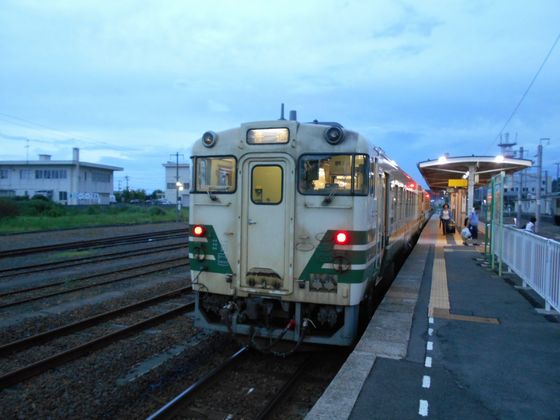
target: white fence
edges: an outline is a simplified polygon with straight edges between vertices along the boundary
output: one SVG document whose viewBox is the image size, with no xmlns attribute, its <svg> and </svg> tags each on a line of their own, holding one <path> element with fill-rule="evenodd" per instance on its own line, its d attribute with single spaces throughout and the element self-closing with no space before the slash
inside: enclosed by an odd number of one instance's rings
<svg viewBox="0 0 560 420">
<path fill-rule="evenodd" d="M 503 230 L 503 248 L 500 256 L 499 254 L 498 238 L 499 232 L 494 236 L 497 240 L 492 245 L 493 252 L 513 271 L 523 280 L 524 286 L 528 285 L 538 293 L 545 301 L 546 310 L 553 308 L 560 313 L 560 242 L 545 238 L 526 231 L 509 226 L 505 226 Z"/>
</svg>

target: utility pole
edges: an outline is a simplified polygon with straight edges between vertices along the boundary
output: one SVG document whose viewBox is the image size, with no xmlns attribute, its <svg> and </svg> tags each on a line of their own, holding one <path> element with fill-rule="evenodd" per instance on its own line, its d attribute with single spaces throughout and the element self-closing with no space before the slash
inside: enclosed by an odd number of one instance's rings
<svg viewBox="0 0 560 420">
<path fill-rule="evenodd" d="M 184 156 L 182 155 L 177 152 L 171 156 L 175 156 L 176 166 L 176 181 L 175 186 L 176 184 L 176 222 L 178 222 L 180 218 L 181 206 L 182 205 L 181 200 L 180 192 L 183 188 L 183 186 L 181 182 L 180 183 L 179 168 L 179 156 Z"/>
<path fill-rule="evenodd" d="M 126 190 L 128 193 L 129 189 L 129 176 L 127 176 L 129 175 L 125 176 L 126 186 Z"/>
<path fill-rule="evenodd" d="M 555 191 L 560 191 L 560 162 L 557 162 L 553 164 L 557 166 L 556 177 L 556 186 Z"/>
<path fill-rule="evenodd" d="M 535 233 L 539 233 L 540 228 L 541 208 L 541 196 L 542 174 L 542 155 L 543 151 L 542 147 L 542 143 L 545 142 L 549 143 L 550 139 L 548 138 L 541 138 L 539 141 L 537 157 L 538 165 L 538 176 L 536 196 L 536 216 Z"/>
</svg>

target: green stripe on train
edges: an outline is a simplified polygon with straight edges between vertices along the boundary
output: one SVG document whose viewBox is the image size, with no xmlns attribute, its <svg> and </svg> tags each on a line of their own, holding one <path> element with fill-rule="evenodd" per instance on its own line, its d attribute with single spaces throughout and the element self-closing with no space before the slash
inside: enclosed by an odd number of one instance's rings
<svg viewBox="0 0 560 420">
<path fill-rule="evenodd" d="M 373 263 L 364 270 L 348 270 L 344 272 L 340 272 L 333 269 L 323 268 L 323 265 L 333 263 L 335 259 L 342 260 L 349 265 L 366 265 L 375 255 L 375 247 L 365 251 L 359 251 L 347 250 L 343 251 L 334 249 L 334 236 L 337 231 L 331 230 L 326 232 L 298 279 L 309 281 L 311 274 L 334 274 L 338 276 L 338 283 L 360 283 L 373 277 L 378 272 L 378 266 Z M 351 245 L 364 245 L 373 240 L 373 230 L 368 231 L 348 231 Z"/>
<path fill-rule="evenodd" d="M 191 270 L 196 271 L 205 270 L 203 271 L 225 274 L 232 274 L 233 272 L 214 229 L 212 225 L 204 225 L 206 232 L 205 238 L 209 241 L 207 242 L 189 242 L 189 254 L 197 255 L 197 248 L 201 248 L 206 256 L 214 256 L 214 260 L 206 260 L 200 261 L 195 258 L 190 258 L 189 261 L 191 266 Z"/>
</svg>

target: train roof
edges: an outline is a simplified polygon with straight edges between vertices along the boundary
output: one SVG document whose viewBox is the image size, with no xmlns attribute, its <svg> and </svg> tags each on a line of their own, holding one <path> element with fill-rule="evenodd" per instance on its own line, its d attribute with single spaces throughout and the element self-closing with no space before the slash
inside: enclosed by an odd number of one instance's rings
<svg viewBox="0 0 560 420">
<path fill-rule="evenodd" d="M 357 132 L 344 127 L 339 122 L 323 122 L 315 120 L 311 122 L 301 122 L 294 120 L 274 120 L 255 121 L 243 123 L 240 126 L 216 132 L 210 131 L 203 134 L 194 144 L 192 150 L 193 155 L 232 155 L 237 156 L 247 153 L 249 147 L 259 152 L 277 151 L 273 146 L 280 146 L 287 152 L 299 155 L 309 153 L 365 153 L 378 158 L 385 171 L 389 172 L 403 182 L 416 182 L 393 160 L 389 157 L 383 149 Z M 248 144 L 247 135 L 252 130 L 281 129 L 288 128 L 288 137 L 282 142 L 267 144 Z M 344 140 L 337 144 L 329 144 L 324 138 L 324 133 L 333 127 L 344 131 Z M 214 136 L 216 148 L 209 148 L 204 146 L 203 139 L 206 135 Z M 220 139 L 231 138 L 226 144 L 221 144 Z M 298 138 L 305 138 L 314 139 L 302 143 Z"/>
</svg>

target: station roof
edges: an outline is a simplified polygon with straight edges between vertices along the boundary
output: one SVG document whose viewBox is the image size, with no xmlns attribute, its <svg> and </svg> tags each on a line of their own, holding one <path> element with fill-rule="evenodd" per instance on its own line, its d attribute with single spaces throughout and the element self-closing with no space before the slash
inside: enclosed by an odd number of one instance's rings
<svg viewBox="0 0 560 420">
<path fill-rule="evenodd" d="M 417 164 L 419 170 L 431 190 L 444 190 L 448 188 L 449 180 L 461 180 L 465 178 L 465 175 L 474 164 L 475 170 L 475 174 L 476 186 L 486 185 L 492 177 L 502 171 L 508 174 L 531 167 L 533 162 L 527 159 L 501 158 L 494 156 L 473 156 L 449 157 L 444 157 L 437 159 L 424 161 Z"/>
</svg>

